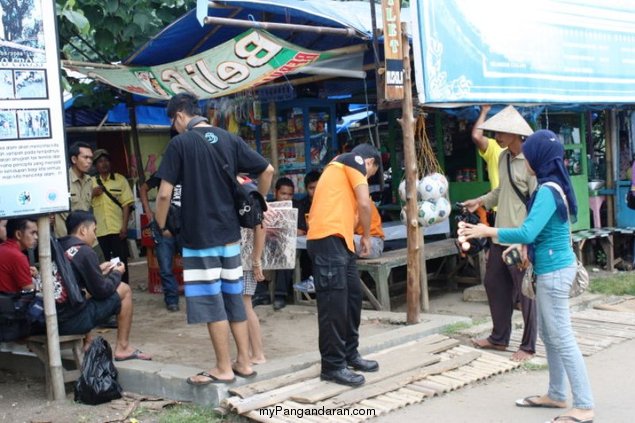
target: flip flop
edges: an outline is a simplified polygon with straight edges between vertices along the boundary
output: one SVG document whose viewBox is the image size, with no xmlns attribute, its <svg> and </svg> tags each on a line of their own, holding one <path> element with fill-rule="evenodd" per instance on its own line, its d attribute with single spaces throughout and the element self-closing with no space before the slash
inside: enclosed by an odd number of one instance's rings
<svg viewBox="0 0 635 423">
<path fill-rule="evenodd" d="M 233 372 L 238 376 L 244 378 L 252 378 L 256 376 L 257 374 L 257 372 L 255 371 L 251 371 L 253 372 L 246 374 L 247 373 L 243 373 L 235 369 L 233 369 Z"/>
<path fill-rule="evenodd" d="M 471 341 L 472 345 L 476 348 L 482 349 L 486 349 L 500 351 L 506 351 L 507 347 L 506 346 L 493 344 L 486 339 L 483 341 L 487 343 L 482 345 L 478 342 L 481 340 L 475 339 L 471 339 Z"/>
<path fill-rule="evenodd" d="M 123 357 L 115 357 L 114 360 L 117 361 L 124 361 L 137 359 L 140 360 L 149 361 L 153 358 L 145 354 L 140 350 L 136 349 L 133 353 L 127 356 Z"/>
<path fill-rule="evenodd" d="M 583 423 L 593 423 L 593 419 L 589 419 L 583 420 L 572 416 L 564 415 L 560 415 L 562 416 L 558 416 L 549 422 L 564 422 Z"/>
<path fill-rule="evenodd" d="M 541 397 L 538 395 L 529 396 L 515 401 L 515 405 L 518 407 L 535 408 L 564 408 L 566 407 L 561 407 L 557 405 L 548 403 L 539 403 L 532 400 Z"/>
<path fill-rule="evenodd" d="M 203 371 L 196 374 L 196 376 L 202 376 L 208 379 L 207 380 L 199 381 L 192 379 L 192 377 L 188 377 L 186 380 L 187 383 L 191 385 L 198 386 L 207 385 L 213 383 L 230 384 L 236 381 L 235 377 L 230 380 L 219 379 L 210 373 Z"/>
</svg>

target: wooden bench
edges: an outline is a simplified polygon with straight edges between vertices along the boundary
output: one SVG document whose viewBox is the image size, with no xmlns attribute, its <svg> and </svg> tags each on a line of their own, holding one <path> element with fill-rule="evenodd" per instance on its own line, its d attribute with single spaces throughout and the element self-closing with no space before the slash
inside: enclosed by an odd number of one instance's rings
<svg viewBox="0 0 635 423">
<path fill-rule="evenodd" d="M 357 262 L 358 271 L 364 271 L 368 273 L 375 283 L 377 294 L 376 298 L 366 285 L 362 280 L 362 288 L 365 294 L 375 309 L 389 311 L 391 310 L 389 290 L 389 279 L 391 271 L 395 268 L 407 265 L 407 249 L 394 250 L 383 253 L 381 257 L 374 259 L 358 259 Z M 424 243 L 423 249 L 425 260 L 451 256 L 459 253 L 455 239 L 448 239 Z M 422 274 L 420 279 L 422 293 L 427 285 L 427 275 L 424 268 Z"/>
<path fill-rule="evenodd" d="M 5 352 L 9 353 L 36 357 L 43 363 L 45 376 L 46 390 L 49 399 L 53 399 L 53 392 L 50 377 L 50 369 L 48 351 L 48 341 L 46 335 L 39 335 L 26 338 L 19 341 L 0 343 L 0 352 Z M 64 358 L 70 358 L 71 363 L 74 368 L 70 369 L 63 368 L 63 377 L 64 383 L 74 382 L 79 378 L 83 354 L 84 335 L 68 335 L 59 337 L 60 351 Z"/>
<path fill-rule="evenodd" d="M 614 241 L 613 236 L 614 228 L 593 228 L 587 230 L 577 231 L 572 233 L 573 247 L 577 258 L 585 265 L 589 264 L 589 254 L 585 254 L 584 248 L 587 242 L 594 239 L 598 241 L 607 258 L 607 271 L 613 271 L 615 267 L 614 246 Z"/>
</svg>

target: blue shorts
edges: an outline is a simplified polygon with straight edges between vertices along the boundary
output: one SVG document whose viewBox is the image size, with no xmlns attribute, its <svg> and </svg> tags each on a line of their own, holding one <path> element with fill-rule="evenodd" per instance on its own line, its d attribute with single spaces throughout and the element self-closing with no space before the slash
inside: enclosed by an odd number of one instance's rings
<svg viewBox="0 0 635 423">
<path fill-rule="evenodd" d="M 243 275 L 241 263 L 240 242 L 222 246 L 200 249 L 182 248 L 184 286 L 187 308 L 187 320 L 189 324 L 200 323 L 208 323 L 227 320 L 231 322 L 238 322 L 247 320 L 242 298 L 243 292 Z"/>
<path fill-rule="evenodd" d="M 121 307 L 121 300 L 118 293 L 116 292 L 109 297 L 103 300 L 99 300 L 92 298 L 88 300 L 83 308 L 77 313 L 70 316 L 62 322 L 59 322 L 59 334 L 63 335 L 84 334 L 89 332 L 94 328 L 109 321 L 111 316 L 119 314 Z"/>
</svg>

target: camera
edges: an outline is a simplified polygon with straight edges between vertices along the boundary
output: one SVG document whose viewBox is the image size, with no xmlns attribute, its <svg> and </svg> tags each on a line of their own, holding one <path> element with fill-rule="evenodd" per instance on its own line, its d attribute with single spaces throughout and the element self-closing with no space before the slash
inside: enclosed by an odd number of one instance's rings
<svg viewBox="0 0 635 423">
<path fill-rule="evenodd" d="M 516 247 L 508 252 L 509 253 L 505 255 L 504 260 L 507 265 L 516 265 L 520 264 L 522 260 L 521 257 L 519 250 Z"/>
</svg>

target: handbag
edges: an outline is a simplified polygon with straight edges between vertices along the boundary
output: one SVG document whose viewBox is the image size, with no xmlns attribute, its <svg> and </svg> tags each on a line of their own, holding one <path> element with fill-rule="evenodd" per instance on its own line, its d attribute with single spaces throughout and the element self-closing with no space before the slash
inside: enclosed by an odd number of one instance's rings
<svg viewBox="0 0 635 423">
<path fill-rule="evenodd" d="M 264 212 L 267 211 L 267 205 L 264 198 L 257 189 L 256 184 L 250 183 L 240 184 L 237 179 L 229 170 L 229 164 L 222 161 L 212 145 L 204 140 L 204 136 L 198 132 L 193 130 L 189 132 L 197 134 L 202 142 L 205 144 L 212 158 L 223 170 L 228 177 L 234 187 L 234 203 L 240 226 L 246 228 L 252 229 L 256 226 L 261 225 L 264 219 Z"/>
<path fill-rule="evenodd" d="M 589 274 L 581 261 L 576 256 L 576 273 L 570 290 L 569 297 L 572 298 L 578 296 L 587 290 L 589 285 Z M 567 199 L 561 187 L 557 184 L 553 182 L 546 182 L 544 185 L 550 186 L 557 190 L 564 202 L 567 209 L 567 216 L 569 221 L 569 211 Z M 573 238 L 570 230 L 571 245 L 573 246 Z"/>
<path fill-rule="evenodd" d="M 635 209 L 635 191 L 633 191 L 633 188 L 635 187 L 631 187 L 631 188 L 628 192 L 626 198 L 627 207 L 631 209 Z"/>
<path fill-rule="evenodd" d="M 535 286 L 536 282 L 535 275 L 533 271 L 533 266 L 530 262 L 528 266 L 525 270 L 522 281 L 521 288 L 521 293 L 530 299 L 535 299 Z"/>
</svg>

